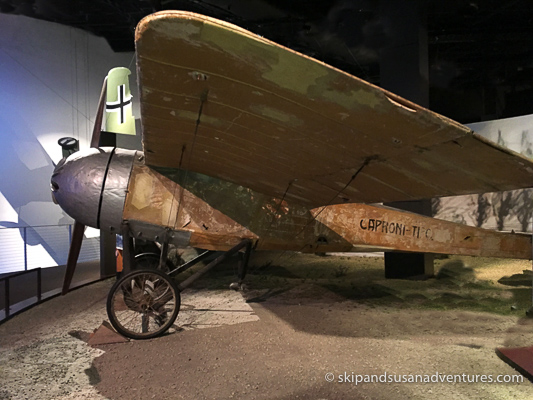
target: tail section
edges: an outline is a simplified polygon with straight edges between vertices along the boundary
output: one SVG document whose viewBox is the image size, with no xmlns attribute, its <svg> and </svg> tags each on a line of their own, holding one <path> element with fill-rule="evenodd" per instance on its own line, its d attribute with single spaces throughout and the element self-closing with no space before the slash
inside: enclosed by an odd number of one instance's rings
<svg viewBox="0 0 533 400">
<path fill-rule="evenodd" d="M 132 111 L 132 97 L 129 84 L 130 69 L 120 67 L 110 70 L 107 77 L 107 90 L 105 128 L 107 132 L 117 133 L 131 135 L 135 135 L 135 120 Z"/>
</svg>

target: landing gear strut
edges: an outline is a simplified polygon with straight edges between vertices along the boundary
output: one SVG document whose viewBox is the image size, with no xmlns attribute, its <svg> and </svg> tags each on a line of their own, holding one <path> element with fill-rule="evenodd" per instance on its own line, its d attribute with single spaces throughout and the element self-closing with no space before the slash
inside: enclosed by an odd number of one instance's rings
<svg viewBox="0 0 533 400">
<path fill-rule="evenodd" d="M 238 276 L 239 282 L 232 284 L 241 289 L 247 270 L 247 266 L 251 250 L 251 240 L 245 239 L 226 252 L 221 253 L 211 262 L 178 285 L 171 279 L 171 275 L 183 272 L 215 252 L 207 251 L 190 261 L 167 273 L 163 272 L 159 269 L 152 269 L 136 270 L 120 278 L 111 288 L 107 301 L 107 312 L 111 323 L 116 330 L 123 335 L 135 339 L 146 339 L 158 336 L 167 331 L 173 324 L 178 316 L 180 305 L 180 292 L 189 286 L 199 278 L 234 254 L 245 248 L 244 254 L 240 254 Z M 166 251 L 163 251 L 159 266 L 166 265 Z"/>
</svg>

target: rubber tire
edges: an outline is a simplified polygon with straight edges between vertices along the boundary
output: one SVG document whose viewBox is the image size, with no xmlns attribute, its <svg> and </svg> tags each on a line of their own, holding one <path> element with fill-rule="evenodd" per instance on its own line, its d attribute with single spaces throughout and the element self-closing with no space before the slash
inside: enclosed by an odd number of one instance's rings
<svg viewBox="0 0 533 400">
<path fill-rule="evenodd" d="M 144 265 L 142 269 L 155 269 L 160 270 L 159 267 L 160 255 L 155 253 L 143 253 L 135 255 L 134 260 L 134 264 L 133 269 L 135 270 L 139 269 L 138 264 L 143 263 Z M 161 272 L 167 273 L 173 270 L 174 266 L 171 261 L 167 259 L 166 262 L 166 268 Z"/>
<path fill-rule="evenodd" d="M 133 339 L 140 339 L 140 340 L 153 338 L 161 335 L 167 331 L 174 323 L 178 315 L 181 304 L 181 300 L 180 291 L 176 283 L 167 275 L 158 270 L 150 269 L 144 269 L 142 270 L 136 270 L 122 277 L 115 282 L 111 288 L 107 298 L 106 307 L 109 320 L 118 333 L 126 337 Z M 135 333 L 123 327 L 121 323 L 117 320 L 113 311 L 113 305 L 114 293 L 121 288 L 123 283 L 132 279 L 137 275 L 141 275 L 144 274 L 148 274 L 157 275 L 167 283 L 175 295 L 175 307 L 167 321 L 157 330 L 145 333 Z"/>
</svg>

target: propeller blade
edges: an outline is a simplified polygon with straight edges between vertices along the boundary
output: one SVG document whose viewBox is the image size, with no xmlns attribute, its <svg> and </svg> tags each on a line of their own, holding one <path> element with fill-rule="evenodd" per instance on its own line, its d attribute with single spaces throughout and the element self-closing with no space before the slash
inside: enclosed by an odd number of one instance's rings
<svg viewBox="0 0 533 400">
<path fill-rule="evenodd" d="M 93 128 L 93 132 L 91 140 L 90 147 L 95 148 L 99 147 L 101 131 L 102 129 L 102 125 L 106 102 L 107 84 L 107 75 L 104 80 L 99 100 L 97 114 L 96 113 L 95 123 Z"/>
<path fill-rule="evenodd" d="M 62 296 L 68 293 L 72 280 L 76 267 L 78 258 L 80 251 L 84 234 L 85 226 L 84 224 L 78 223 L 76 220 L 72 234 L 72 238 L 67 260 L 66 270 L 63 285 L 62 292 Z"/>
</svg>

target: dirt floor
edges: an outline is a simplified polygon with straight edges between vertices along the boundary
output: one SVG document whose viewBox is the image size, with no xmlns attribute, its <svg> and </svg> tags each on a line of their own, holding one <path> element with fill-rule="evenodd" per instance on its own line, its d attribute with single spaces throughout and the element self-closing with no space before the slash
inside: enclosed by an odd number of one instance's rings
<svg viewBox="0 0 533 400">
<path fill-rule="evenodd" d="M 101 282 L 44 303 L 0 325 L 0 399 L 327 399 L 533 399 L 533 383 L 525 379 L 519 383 L 482 383 L 481 379 L 517 379 L 517 372 L 497 357 L 494 348 L 533 345 L 533 319 L 524 316 L 531 303 L 531 265 L 529 261 L 497 260 L 456 257 L 436 261 L 437 277 L 423 281 L 387 280 L 383 279 L 383 258 L 377 257 L 320 256 L 283 253 L 267 253 L 254 256 L 244 293 L 226 289 L 235 278 L 234 264 L 230 264 L 208 275 L 182 294 L 182 308 L 174 330 L 160 338 L 91 348 L 83 340 L 106 319 L 105 302 L 112 281 Z"/>
</svg>

